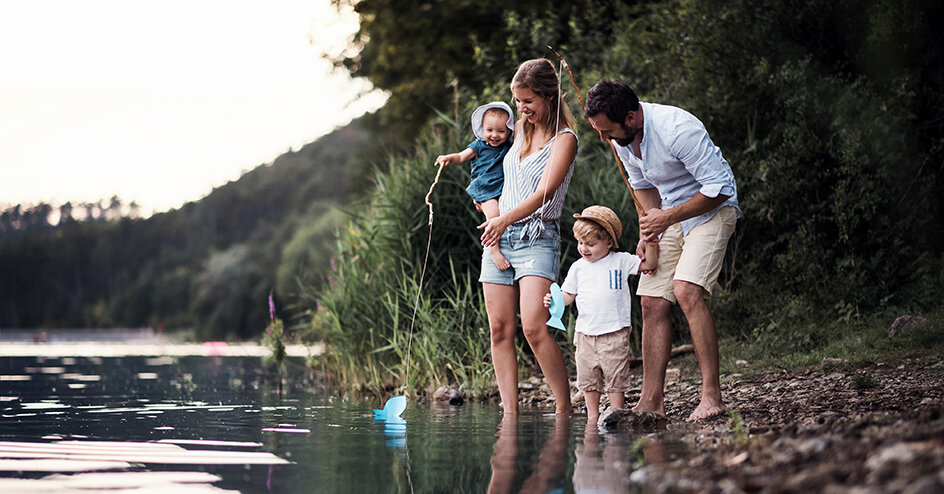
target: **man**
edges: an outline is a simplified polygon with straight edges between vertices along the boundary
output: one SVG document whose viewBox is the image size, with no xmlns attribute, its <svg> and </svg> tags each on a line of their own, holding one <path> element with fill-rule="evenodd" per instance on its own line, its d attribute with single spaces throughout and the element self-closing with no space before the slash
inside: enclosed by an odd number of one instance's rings
<svg viewBox="0 0 944 494">
<path fill-rule="evenodd" d="M 688 322 L 702 377 L 701 401 L 687 421 L 702 420 L 725 413 L 720 390 L 718 343 L 714 322 L 705 299 L 717 282 L 727 244 L 740 214 L 735 181 L 730 167 L 700 121 L 688 112 L 671 106 L 640 102 L 632 89 L 624 83 L 603 79 L 589 91 L 584 115 L 603 140 L 612 142 L 626 170 L 640 208 L 640 238 L 636 253 L 644 258 L 647 241 L 659 243 L 660 257 L 655 273 L 640 278 L 637 293 L 641 298 L 643 325 L 643 386 L 636 410 L 664 414 L 664 379 L 671 348 L 671 304 L 678 302 Z"/>
</svg>

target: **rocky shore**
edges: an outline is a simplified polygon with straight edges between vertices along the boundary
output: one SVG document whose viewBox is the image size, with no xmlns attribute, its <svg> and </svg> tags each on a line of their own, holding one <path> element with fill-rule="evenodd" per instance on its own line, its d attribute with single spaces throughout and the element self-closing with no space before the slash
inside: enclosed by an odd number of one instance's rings
<svg viewBox="0 0 944 494">
<path fill-rule="evenodd" d="M 822 366 L 792 372 L 786 371 L 750 375 L 732 374 L 723 376 L 722 387 L 729 414 L 693 424 L 683 421 L 697 404 L 700 384 L 694 355 L 671 361 L 666 388 L 667 423 L 650 430 L 638 430 L 641 439 L 657 442 L 668 436 L 687 445 L 689 452 L 676 458 L 641 465 L 632 472 L 631 482 L 648 486 L 645 492 L 804 493 L 944 493 L 944 360 L 926 358 L 853 367 L 838 359 L 828 359 Z M 537 405 L 551 400 L 538 381 L 524 385 L 523 400 Z M 626 397 L 629 404 L 638 400 L 638 390 Z M 575 395 L 578 412 L 582 402 Z"/>
</svg>

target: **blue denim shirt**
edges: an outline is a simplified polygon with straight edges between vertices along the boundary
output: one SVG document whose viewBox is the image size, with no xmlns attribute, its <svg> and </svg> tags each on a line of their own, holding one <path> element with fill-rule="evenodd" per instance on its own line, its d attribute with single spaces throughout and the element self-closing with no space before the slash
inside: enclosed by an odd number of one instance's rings
<svg viewBox="0 0 944 494">
<path fill-rule="evenodd" d="M 640 146 L 641 158 L 637 158 L 632 151 L 631 146 L 623 147 L 614 142 L 617 152 L 628 174 L 629 182 L 633 189 L 655 188 L 659 191 L 662 209 L 672 208 L 689 200 L 698 192 L 711 199 L 720 194 L 730 196 L 722 205 L 704 214 L 680 222 L 685 236 L 694 228 L 710 220 L 722 206 L 734 206 L 740 218 L 741 212 L 738 204 L 736 184 L 731 168 L 718 147 L 713 144 L 702 122 L 685 110 L 672 106 L 640 102 L 643 113 L 643 135 Z"/>
</svg>

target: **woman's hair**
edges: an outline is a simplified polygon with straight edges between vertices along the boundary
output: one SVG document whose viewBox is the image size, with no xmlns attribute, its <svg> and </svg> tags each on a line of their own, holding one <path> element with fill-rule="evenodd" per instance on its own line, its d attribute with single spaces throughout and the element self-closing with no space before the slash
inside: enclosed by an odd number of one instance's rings
<svg viewBox="0 0 944 494">
<path fill-rule="evenodd" d="M 612 242 L 612 238 L 608 232 L 599 224 L 593 221 L 582 219 L 577 219 L 573 226 L 574 237 L 579 241 L 590 239 L 596 239 L 601 241 Z"/>
<path fill-rule="evenodd" d="M 552 63 L 546 59 L 534 59 L 523 62 L 519 67 L 511 82 L 511 88 L 527 88 L 543 99 L 549 108 L 544 122 L 545 134 L 544 139 L 551 139 L 559 128 L 574 128 L 574 119 L 566 103 L 566 99 L 562 97 L 558 104 L 558 94 L 564 95 L 560 92 L 560 81 Z M 534 132 L 534 125 L 522 118 L 522 132 L 525 146 L 529 146 Z"/>
</svg>

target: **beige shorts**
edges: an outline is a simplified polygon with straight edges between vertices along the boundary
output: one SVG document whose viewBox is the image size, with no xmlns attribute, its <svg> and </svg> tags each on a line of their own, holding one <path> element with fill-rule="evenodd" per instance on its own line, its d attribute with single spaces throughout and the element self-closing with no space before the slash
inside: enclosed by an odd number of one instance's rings
<svg viewBox="0 0 944 494">
<path fill-rule="evenodd" d="M 724 206 L 709 221 L 692 229 L 687 236 L 683 236 L 681 225 L 677 223 L 668 228 L 659 241 L 659 261 L 655 274 L 640 276 L 636 295 L 642 296 L 661 297 L 673 303 L 677 301 L 674 293 L 673 280 L 685 281 L 701 286 L 708 297 L 717 281 L 722 265 L 728 241 L 734 231 L 738 213 L 734 207 Z"/>
<path fill-rule="evenodd" d="M 614 332 L 596 336 L 591 336 L 576 332 L 574 339 L 576 348 L 575 357 L 577 373 L 576 388 L 581 391 L 612 392 L 626 392 L 631 390 L 629 358 L 630 354 L 630 328 L 627 327 Z"/>
</svg>

